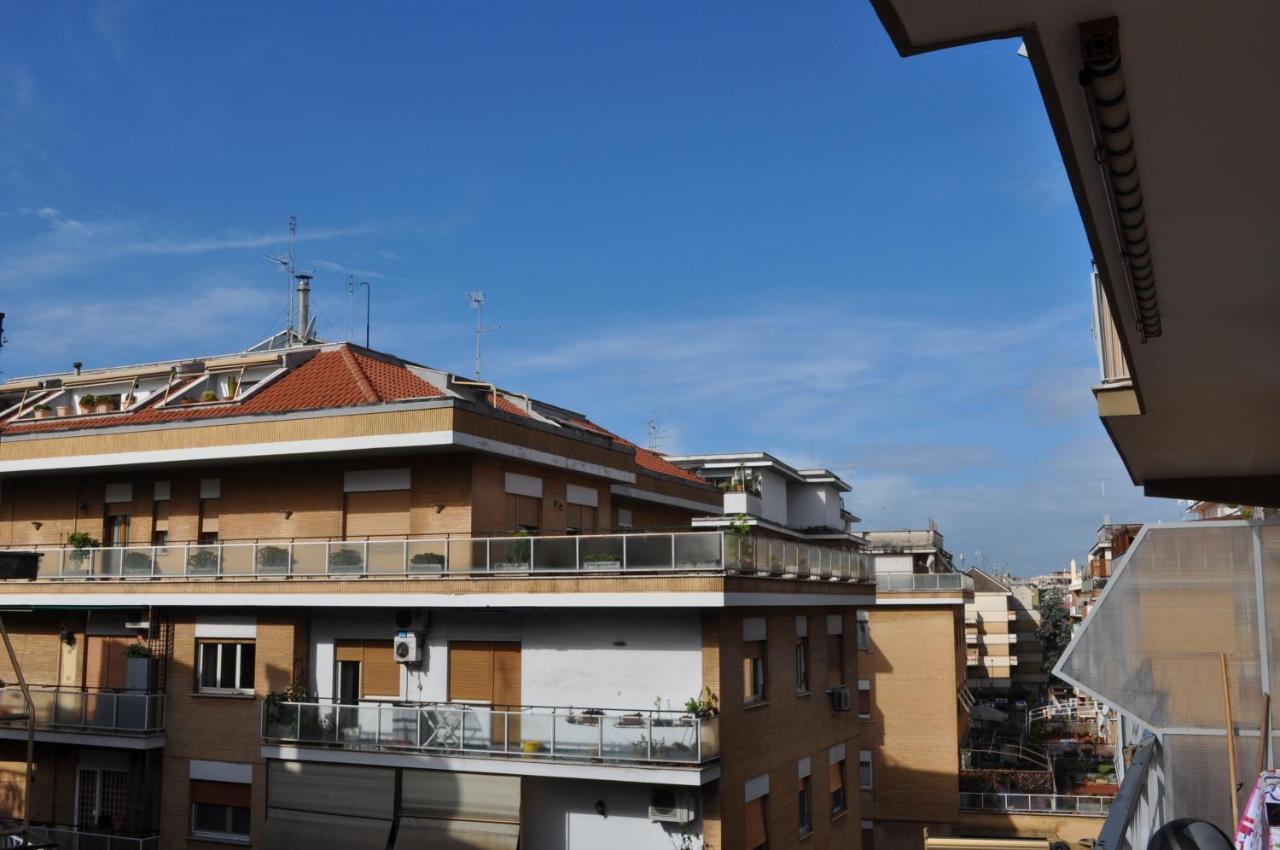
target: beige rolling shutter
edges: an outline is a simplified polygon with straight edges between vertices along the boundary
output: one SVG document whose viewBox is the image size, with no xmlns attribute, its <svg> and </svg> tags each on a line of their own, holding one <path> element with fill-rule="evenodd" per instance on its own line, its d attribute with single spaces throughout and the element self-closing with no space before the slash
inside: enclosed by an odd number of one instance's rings
<svg viewBox="0 0 1280 850">
<path fill-rule="evenodd" d="M 190 789 L 192 802 L 248 808 L 251 808 L 251 785 L 246 783 L 222 782 L 218 781 L 192 780 Z"/>
<path fill-rule="evenodd" d="M 363 641 L 339 641 L 335 648 L 335 661 L 346 661 L 363 662 Z"/>
<path fill-rule="evenodd" d="M 401 813 L 395 848 L 467 848 L 471 850 L 514 850 L 518 843 L 520 828 L 521 778 L 512 776 L 471 774 L 459 772 L 406 770 L 402 774 Z"/>
<path fill-rule="evenodd" d="M 345 536 L 349 538 L 387 536 L 403 537 L 409 535 L 409 522 L 410 490 L 390 490 L 389 491 L 349 492 L 345 494 Z"/>
<path fill-rule="evenodd" d="M 200 505 L 200 534 L 217 534 L 219 530 L 220 499 L 202 499 Z"/>
<path fill-rule="evenodd" d="M 361 694 L 363 698 L 380 697 L 389 697 L 398 698 L 400 694 L 400 665 L 395 662 L 393 652 L 393 642 L 389 640 L 365 640 L 363 644 L 363 655 L 361 673 Z"/>
<path fill-rule="evenodd" d="M 746 838 L 745 847 L 749 850 L 753 850 L 767 843 L 767 837 L 764 806 L 765 798 L 761 797 L 746 803 L 745 810 L 746 822 L 745 826 Z"/>
<path fill-rule="evenodd" d="M 448 700 L 453 701 L 476 701 L 491 702 L 493 698 L 494 661 L 493 646 L 490 642 L 450 642 L 448 661 Z"/>
<path fill-rule="evenodd" d="M 493 673 L 492 700 L 495 707 L 519 707 L 521 703 L 521 644 L 517 642 L 493 644 Z"/>
<path fill-rule="evenodd" d="M 169 530 L 169 501 L 159 501 L 154 503 L 154 513 L 153 518 L 154 530 L 166 532 Z"/>
</svg>

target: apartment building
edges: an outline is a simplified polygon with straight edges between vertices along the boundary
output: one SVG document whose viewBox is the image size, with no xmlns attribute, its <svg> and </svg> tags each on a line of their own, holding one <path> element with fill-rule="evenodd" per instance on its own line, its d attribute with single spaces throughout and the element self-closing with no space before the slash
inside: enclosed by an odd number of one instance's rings
<svg viewBox="0 0 1280 850">
<path fill-rule="evenodd" d="M 1018 659 L 1018 664 L 1013 667 L 1013 685 L 1029 694 L 1039 694 L 1049 683 L 1049 675 L 1043 665 L 1044 659 L 1043 648 L 1039 633 L 1041 621 L 1039 588 L 1022 580 L 1012 580 L 1007 583 L 1011 593 L 1009 605 L 1014 614 L 1011 626 L 1013 635 L 1011 649 Z"/>
<path fill-rule="evenodd" d="M 959 750 L 967 729 L 973 700 L 965 685 L 966 653 L 964 612 L 974 593 L 971 578 L 954 570 L 941 533 L 933 524 L 926 530 L 868 531 L 864 535 L 876 571 L 877 591 L 876 607 L 867 611 L 859 632 L 859 709 L 866 769 L 862 778 L 864 848 L 922 848 L 925 828 L 934 836 L 961 834 Z"/>
<path fill-rule="evenodd" d="M 783 546 L 761 526 L 733 529 L 692 519 L 721 515 L 725 493 L 702 477 L 616 436 L 582 414 L 357 346 L 290 339 L 282 346 L 225 356 L 44 375 L 0 384 L 0 553 L 34 570 L 0 582 L 4 616 L 33 699 L 37 728 L 31 813 L 36 838 L 131 848 L 244 846 L 278 848 L 454 846 L 512 848 L 859 846 L 858 716 L 846 707 L 857 678 L 856 615 L 875 601 L 872 569 L 856 543 L 837 534 Z M 5 815 L 21 818 L 25 729 L 0 725 Z M 0 661 L 1 696 L 11 713 L 24 702 L 6 661 Z"/>
<path fill-rule="evenodd" d="M 965 636 L 967 647 L 967 684 L 970 689 L 985 691 L 1009 691 L 1014 685 L 1015 670 L 1019 664 L 1017 645 L 1019 631 L 1018 614 L 1010 587 L 977 568 L 972 568 L 967 572 L 973 583 L 972 599 L 965 606 Z"/>
</svg>

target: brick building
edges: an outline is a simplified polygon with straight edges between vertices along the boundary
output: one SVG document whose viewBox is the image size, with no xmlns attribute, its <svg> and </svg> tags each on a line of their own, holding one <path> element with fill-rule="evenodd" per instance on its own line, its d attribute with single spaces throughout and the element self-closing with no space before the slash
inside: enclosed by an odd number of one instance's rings
<svg viewBox="0 0 1280 850">
<path fill-rule="evenodd" d="M 432 846 L 601 848 L 859 846 L 858 713 L 841 709 L 839 693 L 856 685 L 856 613 L 875 600 L 869 565 L 855 543 L 837 536 L 775 549 L 763 529 L 691 528 L 691 518 L 720 514 L 723 493 L 696 474 L 611 434 L 581 414 L 352 345 L 312 342 L 230 356 L 47 375 L 0 384 L 0 547 L 40 553 L 36 578 L 0 582 L 10 632 L 35 702 L 38 727 L 31 813 L 43 836 L 70 843 L 110 832 L 113 847 L 385 847 Z M 23 729 L 0 725 L 4 814 L 22 813 Z M 0 661 L 5 710 L 22 705 L 8 662 Z"/>
</svg>

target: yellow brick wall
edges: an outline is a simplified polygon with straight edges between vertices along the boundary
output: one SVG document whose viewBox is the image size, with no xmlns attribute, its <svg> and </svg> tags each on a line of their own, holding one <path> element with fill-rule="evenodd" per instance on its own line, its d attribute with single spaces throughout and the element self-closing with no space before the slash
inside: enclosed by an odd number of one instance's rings
<svg viewBox="0 0 1280 850">
<path fill-rule="evenodd" d="M 860 803 L 857 788 L 858 729 L 856 711 L 833 712 L 825 692 L 826 648 L 826 613 L 845 614 L 846 682 L 854 687 L 857 677 L 853 609 L 790 608 L 782 609 L 731 609 L 708 613 L 717 623 L 704 625 L 704 642 L 719 642 L 718 662 L 709 662 L 704 651 L 704 676 L 718 670 L 721 705 L 722 774 L 717 786 L 719 824 L 711 824 L 711 833 L 720 835 L 717 850 L 742 846 L 744 825 L 744 787 L 747 780 L 768 772 L 770 788 L 766 817 L 770 847 L 860 848 Z M 743 617 L 766 616 L 767 640 L 767 702 L 749 707 L 743 705 Z M 848 809 L 833 819 L 830 815 L 828 780 L 828 748 L 845 742 Z M 795 689 L 795 615 L 809 615 L 810 657 L 810 693 L 798 696 Z M 798 834 L 798 761 L 807 755 L 811 760 L 812 834 L 802 841 Z"/>
<path fill-rule="evenodd" d="M 865 748 L 873 751 L 873 790 L 864 795 L 867 819 L 882 820 L 954 822 L 958 814 L 958 752 L 962 710 L 956 694 L 961 683 L 956 658 L 960 606 L 881 606 L 869 610 L 870 650 L 859 654 L 863 678 L 871 681 L 873 703 L 872 720 L 864 724 Z"/>
</svg>

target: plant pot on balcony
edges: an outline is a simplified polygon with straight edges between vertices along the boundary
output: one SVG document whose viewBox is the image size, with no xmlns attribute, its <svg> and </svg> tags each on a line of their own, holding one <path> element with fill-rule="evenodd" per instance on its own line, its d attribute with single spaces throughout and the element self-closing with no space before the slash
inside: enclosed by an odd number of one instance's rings
<svg viewBox="0 0 1280 850">
<path fill-rule="evenodd" d="M 583 569 L 597 571 L 621 571 L 622 567 L 622 562 L 617 556 L 610 554 L 594 554 L 583 557 Z"/>
<path fill-rule="evenodd" d="M 94 412 L 96 401 L 95 397 L 89 394 L 86 394 L 80 398 L 78 403 L 81 414 L 90 414 Z"/>
<path fill-rule="evenodd" d="M 73 409 L 71 405 L 56 405 L 55 408 L 56 415 L 59 417 L 66 417 L 72 415 Z"/>
<path fill-rule="evenodd" d="M 122 562 L 122 574 L 126 576 L 148 576 L 152 574 L 152 562 L 151 555 L 147 552 L 126 550 L 123 555 Z"/>
<path fill-rule="evenodd" d="M 49 418 L 52 414 L 52 409 L 46 405 L 37 405 L 33 410 L 33 418 L 39 420 Z"/>
<path fill-rule="evenodd" d="M 187 560 L 187 575 L 217 575 L 219 570 L 218 557 L 217 552 L 207 549 L 203 549 L 190 554 Z"/>
<path fill-rule="evenodd" d="M 338 549 L 330 553 L 328 559 L 328 570 L 330 574 L 362 574 L 364 570 L 364 560 L 362 555 L 359 551 L 352 549 Z"/>
<path fill-rule="evenodd" d="M 523 740 L 521 746 L 521 752 L 525 754 L 536 754 L 542 752 L 544 748 L 542 741 L 532 740 Z"/>
<path fill-rule="evenodd" d="M 256 573 L 260 575 L 281 575 L 290 573 L 291 564 L 289 551 L 287 547 L 277 546 L 263 546 L 258 549 L 256 557 Z"/>
<path fill-rule="evenodd" d="M 445 556 L 440 553 L 417 553 L 411 556 L 409 564 L 409 572 L 419 574 L 440 573 L 444 571 L 445 565 Z"/>
</svg>

